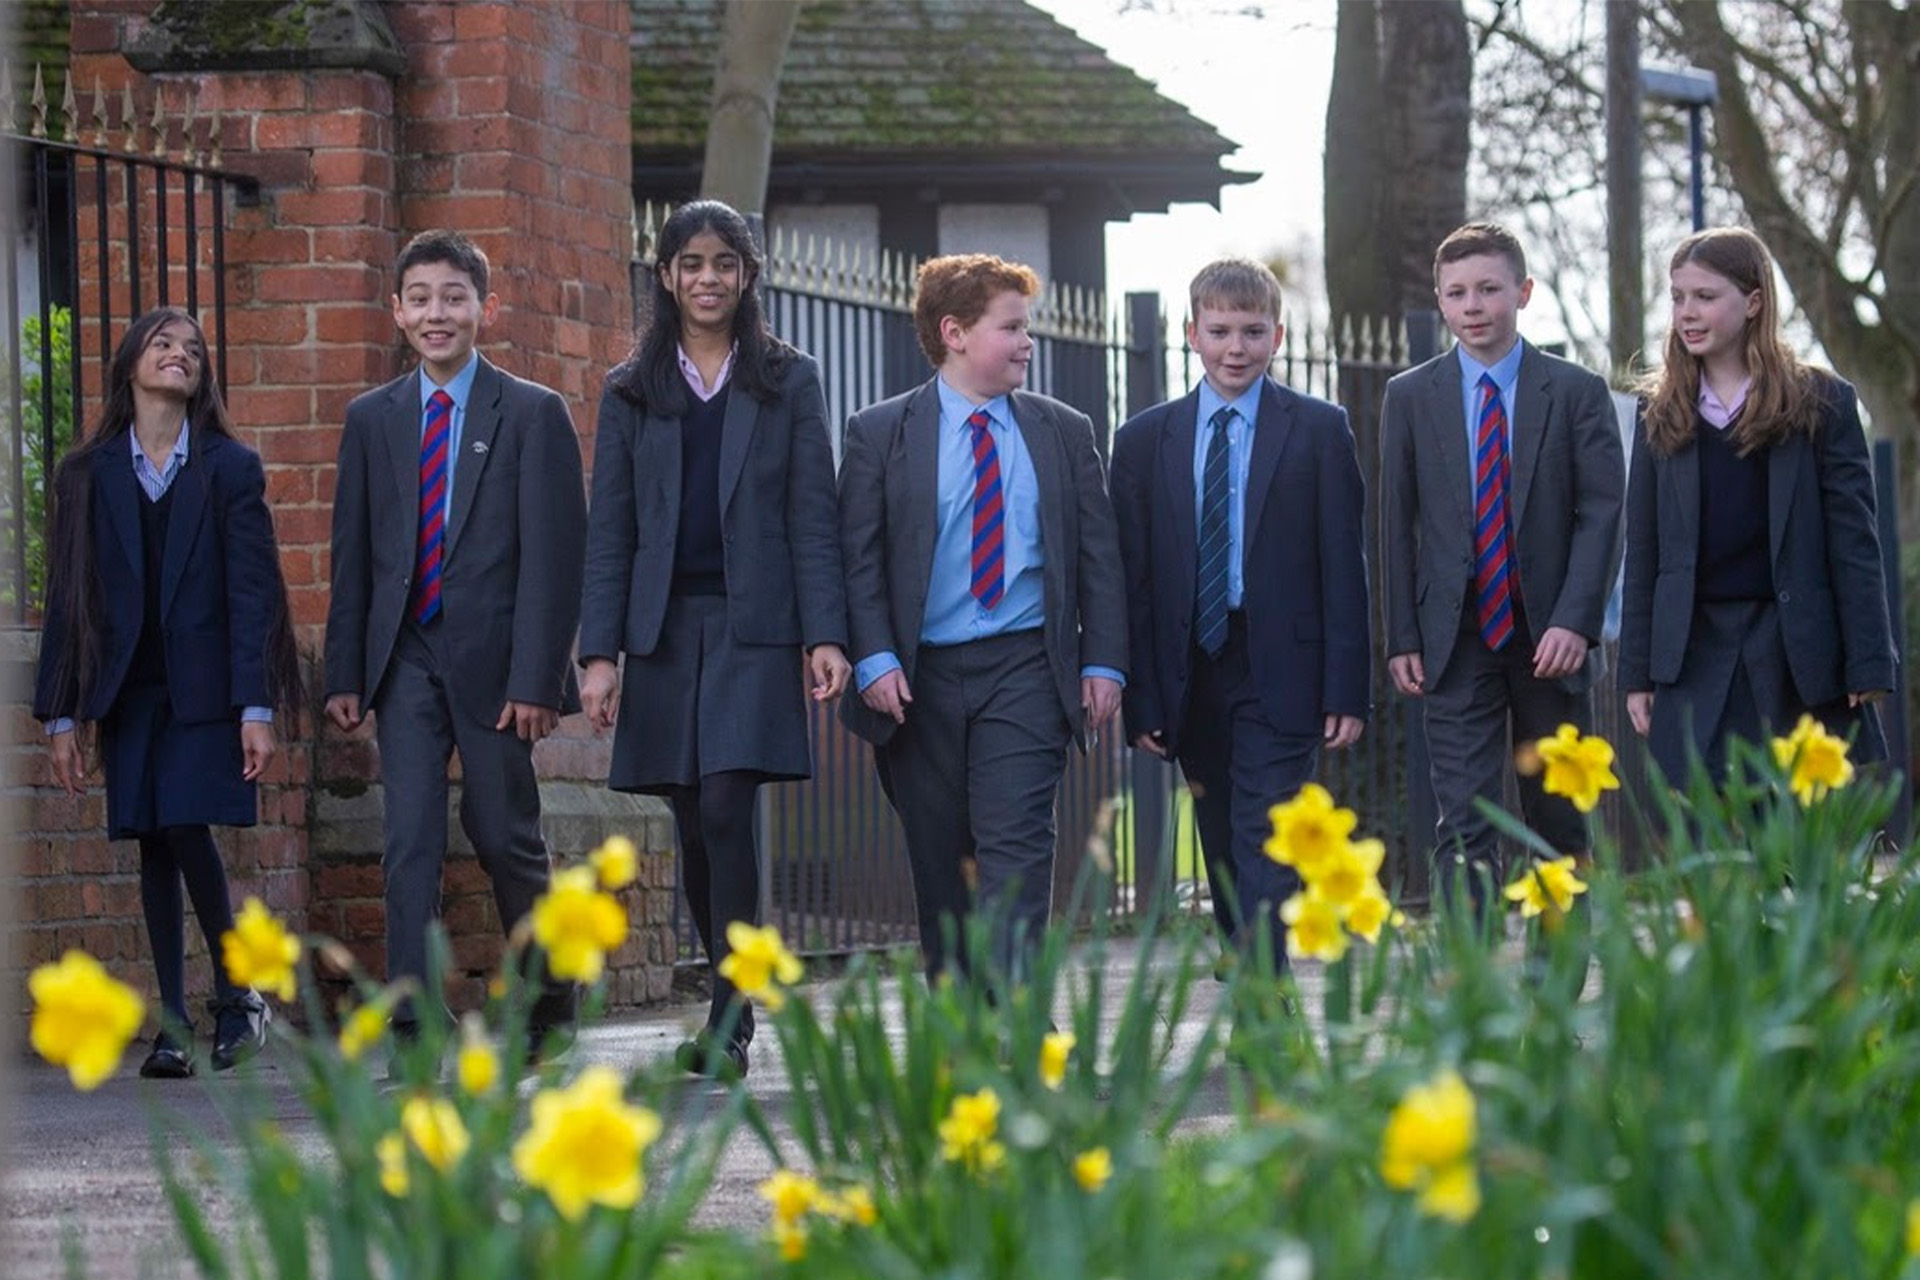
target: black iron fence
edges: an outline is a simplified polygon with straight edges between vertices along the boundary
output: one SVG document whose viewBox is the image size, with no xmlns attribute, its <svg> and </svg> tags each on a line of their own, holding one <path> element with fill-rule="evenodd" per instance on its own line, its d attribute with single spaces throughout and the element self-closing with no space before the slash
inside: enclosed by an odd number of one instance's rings
<svg viewBox="0 0 1920 1280">
<path fill-rule="evenodd" d="M 0 603 L 12 624 L 30 622 L 44 587 L 45 523 L 53 470 L 87 413 L 119 335 L 130 320 L 154 306 L 179 305 L 200 317 L 208 334 L 212 374 L 226 386 L 225 228 L 229 204 L 257 198 L 257 183 L 222 169 L 219 118 L 198 118 L 190 98 L 171 111 L 159 95 L 143 110 L 128 88 L 117 103 L 96 83 L 84 119 L 69 78 L 59 106 L 48 105 L 42 72 L 36 68 L 31 97 L 20 103 L 11 71 L 0 80 L 0 139 L 8 182 L 0 206 L 0 315 L 7 337 L 0 386 L 7 464 L 0 485 L 0 509 L 14 557 Z"/>
</svg>

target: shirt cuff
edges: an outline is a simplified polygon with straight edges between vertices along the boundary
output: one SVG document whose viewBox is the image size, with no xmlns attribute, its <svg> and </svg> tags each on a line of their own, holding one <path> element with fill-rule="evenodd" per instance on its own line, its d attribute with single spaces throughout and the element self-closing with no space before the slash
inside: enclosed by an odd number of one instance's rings
<svg viewBox="0 0 1920 1280">
<path fill-rule="evenodd" d="M 1081 674 L 1081 679 L 1096 678 L 1105 678 L 1115 682 L 1124 688 L 1126 684 L 1126 678 L 1123 672 L 1112 668 L 1094 665 L 1082 667 Z"/>
<path fill-rule="evenodd" d="M 48 736 L 53 736 L 74 731 L 77 722 L 71 717 L 59 717 L 46 722 L 46 732 Z"/>
<path fill-rule="evenodd" d="M 859 662 L 854 668 L 854 677 L 857 689 L 863 691 L 882 676 L 890 672 L 902 669 L 902 665 L 896 654 L 891 651 L 881 651 Z"/>
<path fill-rule="evenodd" d="M 247 706 L 242 709 L 242 723 L 266 723 L 270 725 L 273 720 L 273 712 L 271 707 Z"/>
</svg>

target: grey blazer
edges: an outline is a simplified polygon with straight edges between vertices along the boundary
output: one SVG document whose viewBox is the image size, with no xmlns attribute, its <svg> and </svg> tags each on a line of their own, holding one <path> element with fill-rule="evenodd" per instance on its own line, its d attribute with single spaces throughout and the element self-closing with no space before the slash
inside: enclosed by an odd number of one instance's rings
<svg viewBox="0 0 1920 1280">
<path fill-rule="evenodd" d="M 491 723 L 508 699 L 572 713 L 580 708 L 570 655 L 578 617 L 585 538 L 585 495 L 579 444 L 566 405 L 554 391 L 505 373 L 481 358 L 466 409 L 443 556 L 442 616 L 455 678 L 449 693 L 461 706 Z M 325 692 L 359 695 L 364 706 L 375 706 L 406 614 L 416 553 L 421 423 L 418 371 L 358 396 L 348 407 L 339 456 L 332 533 L 332 584 L 325 643 Z"/>
<path fill-rule="evenodd" d="M 884 650 L 896 653 L 911 684 L 932 573 L 937 521 L 939 395 L 931 379 L 919 387 L 854 414 L 847 425 L 840 482 L 840 538 L 848 586 L 850 657 L 857 662 Z M 1076 409 L 1044 396 L 1015 390 L 1010 397 L 1011 412 L 1031 458 L 1039 487 L 1045 609 L 1044 640 L 1062 711 L 1084 748 L 1084 716 L 1080 701 L 1080 670 L 1088 665 L 1127 670 L 1126 609 L 1115 520 L 1090 420 Z M 841 700 L 843 719 L 855 733 L 879 746 L 888 742 L 897 726 L 891 719 L 868 708 L 855 692 Z"/>
<path fill-rule="evenodd" d="M 764 403 L 737 389 L 729 393 L 721 437 L 720 490 L 728 626 L 741 644 L 793 646 L 846 645 L 845 591 L 836 526 L 833 465 L 817 363 L 804 355 L 791 362 L 778 398 Z M 601 399 L 595 443 L 592 515 L 588 536 L 579 650 L 581 659 L 651 654 L 658 643 L 670 593 L 681 504 L 682 430 L 679 418 L 648 412 L 609 385 Z"/>
<path fill-rule="evenodd" d="M 1587 370 L 1528 345 L 1520 366 L 1511 431 L 1511 504 L 1523 616 L 1533 636 L 1559 626 L 1586 637 L 1590 645 L 1587 665 L 1561 682 L 1572 692 L 1588 689 L 1598 672 L 1600 639 L 1606 607 L 1621 561 L 1625 464 L 1614 409 L 1604 380 Z M 1383 405 L 1381 488 L 1387 655 L 1421 653 L 1428 689 L 1437 683 L 1448 664 L 1473 594 L 1472 485 L 1458 356 L 1452 350 L 1390 380 Z"/>
<path fill-rule="evenodd" d="M 1803 703 L 1814 708 L 1850 694 L 1894 689 L 1897 660 L 1889 619 L 1870 464 L 1853 386 L 1839 378 L 1821 377 L 1822 413 L 1814 435 L 1795 433 L 1768 451 L 1768 518 L 1773 581 L 1790 673 Z M 1621 686 L 1638 693 L 1675 683 L 1680 676 L 1695 608 L 1700 504 L 1699 451 L 1691 444 L 1668 458 L 1656 457 L 1636 429 L 1629 497 L 1625 586 L 1620 656 Z"/>
</svg>

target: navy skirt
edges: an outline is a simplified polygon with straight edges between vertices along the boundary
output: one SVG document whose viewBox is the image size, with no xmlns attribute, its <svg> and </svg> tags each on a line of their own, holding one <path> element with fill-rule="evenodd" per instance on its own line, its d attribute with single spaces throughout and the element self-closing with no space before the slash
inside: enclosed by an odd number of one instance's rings
<svg viewBox="0 0 1920 1280">
<path fill-rule="evenodd" d="M 101 752 L 107 795 L 108 838 L 118 840 L 152 834 L 170 827 L 203 825 L 254 826 L 258 816 L 257 785 L 244 779 L 238 719 L 184 725 L 174 717 L 166 686 L 146 684 L 125 687 L 101 725 Z"/>
</svg>

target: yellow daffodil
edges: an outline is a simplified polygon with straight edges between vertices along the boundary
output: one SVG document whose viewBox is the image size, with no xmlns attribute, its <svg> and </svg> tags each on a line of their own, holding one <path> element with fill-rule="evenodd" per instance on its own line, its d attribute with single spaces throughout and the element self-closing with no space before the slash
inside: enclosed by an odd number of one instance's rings
<svg viewBox="0 0 1920 1280">
<path fill-rule="evenodd" d="M 386 1133 L 377 1141 L 374 1149 L 382 1188 L 390 1197 L 401 1198 L 407 1195 L 410 1185 L 405 1139 L 398 1131 Z"/>
<path fill-rule="evenodd" d="M 636 879 L 638 868 L 638 853 L 632 841 L 625 836 L 615 835 L 607 839 L 589 855 L 589 861 L 596 874 L 600 888 L 610 892 L 625 888 Z"/>
<path fill-rule="evenodd" d="M 1804 807 L 1824 797 L 1828 791 L 1843 788 L 1852 780 L 1855 770 L 1847 755 L 1848 748 L 1845 740 L 1829 733 L 1812 715 L 1803 715 L 1789 737 L 1773 739 L 1772 750 L 1777 765 L 1788 773 L 1790 789 Z"/>
<path fill-rule="evenodd" d="M 127 1045 L 140 1030 L 144 1017 L 143 1001 L 132 988 L 112 977 L 94 957 L 78 950 L 68 950 L 57 963 L 36 967 L 28 979 L 33 1005 L 30 1038 L 33 1047 L 47 1062 L 67 1069 L 73 1087 L 90 1092 L 114 1073 Z"/>
<path fill-rule="evenodd" d="M 457 1060 L 457 1076 L 460 1087 L 469 1096 L 478 1096 L 489 1092 L 499 1079 L 500 1067 L 498 1054 L 487 1037 L 483 1026 L 477 1018 L 470 1014 L 462 1021 L 462 1045 Z"/>
<path fill-rule="evenodd" d="M 283 1000 L 293 1000 L 297 987 L 297 968 L 302 952 L 301 942 L 256 898 L 248 896 L 235 918 L 234 927 L 223 934 L 221 940 L 223 962 L 228 978 L 238 986 L 273 992 Z"/>
<path fill-rule="evenodd" d="M 1085 1192 L 1094 1193 L 1102 1189 L 1111 1178 L 1112 1164 L 1110 1153 L 1106 1147 L 1097 1147 L 1079 1154 L 1073 1162 L 1072 1171 L 1076 1181 Z"/>
<path fill-rule="evenodd" d="M 1589 885 L 1577 877 L 1575 858 L 1568 856 L 1557 859 L 1537 861 L 1502 891 L 1508 900 L 1520 903 L 1523 917 L 1530 918 L 1544 913 L 1554 917 L 1562 916 L 1571 909 L 1574 898 L 1587 892 Z"/>
<path fill-rule="evenodd" d="M 992 1088 L 985 1088 L 972 1095 L 962 1095 L 954 1099 L 948 1116 L 938 1125 L 944 1159 L 964 1163 L 972 1172 L 983 1173 L 998 1168 L 1005 1160 L 1004 1146 L 996 1140 L 1000 1101 Z"/>
<path fill-rule="evenodd" d="M 1318 878 L 1310 883 L 1322 898 L 1339 908 L 1347 911 L 1370 890 L 1380 892 L 1377 876 L 1384 859 L 1385 846 L 1379 839 L 1363 839 L 1349 842 L 1335 851 L 1322 863 Z"/>
<path fill-rule="evenodd" d="M 628 933 L 627 915 L 617 899 L 602 891 L 593 868 L 571 867 L 554 875 L 549 891 L 537 900 L 532 911 L 533 938 L 547 952 L 549 972 L 559 980 L 591 984 L 602 976 L 606 955 L 626 941 Z"/>
<path fill-rule="evenodd" d="M 819 1211 L 833 1218 L 861 1226 L 872 1226 L 877 1220 L 877 1210 L 872 1194 L 866 1187 L 856 1185 L 845 1188 L 840 1194 L 823 1196 Z"/>
<path fill-rule="evenodd" d="M 1049 1090 L 1057 1090 L 1062 1087 L 1069 1059 L 1077 1038 L 1070 1032 L 1051 1032 L 1044 1037 L 1041 1048 L 1038 1070 L 1040 1080 Z"/>
<path fill-rule="evenodd" d="M 1370 944 L 1378 944 L 1380 929 L 1387 923 L 1398 924 L 1399 913 L 1377 883 L 1368 886 L 1347 908 L 1346 926 L 1354 934 Z"/>
<path fill-rule="evenodd" d="M 457 1109 L 446 1099 L 417 1095 L 407 1099 L 401 1109 L 401 1130 L 430 1166 L 443 1173 L 459 1162 L 470 1146 L 470 1138 Z"/>
<path fill-rule="evenodd" d="M 1905 1215 L 1904 1241 L 1907 1254 L 1910 1258 L 1920 1257 L 1920 1199 L 1914 1199 L 1908 1203 Z"/>
<path fill-rule="evenodd" d="M 1544 765 L 1543 789 L 1549 794 L 1566 797 L 1582 813 L 1591 812 L 1597 805 L 1602 791 L 1618 789 L 1621 784 L 1612 771 L 1615 754 L 1611 744 L 1597 736 L 1582 737 L 1575 726 L 1563 723 L 1553 737 L 1541 739 L 1536 745 L 1539 757 Z"/>
<path fill-rule="evenodd" d="M 730 952 L 720 963 L 719 974 L 733 983 L 743 995 L 761 1002 L 768 1010 L 777 1012 L 784 1004 L 785 994 L 782 988 L 799 981 L 803 973 L 803 965 L 786 947 L 777 929 L 771 926 L 757 928 L 741 920 L 728 924 L 726 937 Z"/>
<path fill-rule="evenodd" d="M 531 1126 L 512 1150 L 513 1166 L 522 1178 L 545 1193 L 564 1217 L 577 1221 L 591 1204 L 630 1209 L 644 1189 L 641 1157 L 662 1131 L 657 1114 L 624 1102 L 621 1077 L 609 1067 L 589 1067 L 569 1088 L 545 1090 L 533 1098 Z"/>
<path fill-rule="evenodd" d="M 1272 807 L 1270 814 L 1273 830 L 1264 847 L 1266 854 L 1281 864 L 1295 867 L 1309 884 L 1315 882 L 1328 859 L 1345 847 L 1357 822 L 1354 811 L 1335 806 L 1331 794 L 1318 784 L 1308 782 L 1293 800 Z"/>
<path fill-rule="evenodd" d="M 1471 1218 L 1479 1207 L 1480 1197 L 1472 1157 L 1477 1135 L 1476 1105 L 1472 1094 L 1458 1074 L 1449 1069 L 1428 1083 L 1410 1088 L 1390 1116 L 1383 1136 L 1380 1163 L 1382 1177 L 1390 1187 L 1419 1191 L 1418 1207 L 1425 1213 L 1458 1222 Z"/>
<path fill-rule="evenodd" d="M 782 1260 L 788 1262 L 797 1262 L 805 1259 L 809 1239 L 803 1226 L 776 1222 L 772 1229 L 772 1235 Z"/>
<path fill-rule="evenodd" d="M 758 1190 L 760 1196 L 770 1204 L 776 1225 L 793 1225 L 802 1220 L 806 1214 L 823 1204 L 823 1192 L 817 1181 L 810 1176 L 787 1169 L 780 1169 L 761 1184 Z"/>
<path fill-rule="evenodd" d="M 1312 890 L 1294 894 L 1281 907 L 1281 919 L 1288 927 L 1286 942 L 1288 956 L 1297 959 L 1316 959 L 1329 962 L 1340 960 L 1348 946 L 1348 938 L 1342 924 L 1339 908 Z"/>
<path fill-rule="evenodd" d="M 343 1059 L 350 1062 L 356 1061 L 383 1038 L 387 1030 L 389 1010 L 385 1000 L 377 1000 L 357 1007 L 343 1019 L 339 1033 L 338 1046 Z"/>
</svg>

